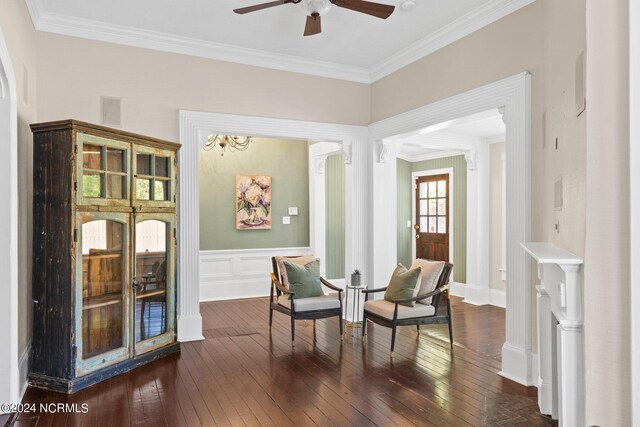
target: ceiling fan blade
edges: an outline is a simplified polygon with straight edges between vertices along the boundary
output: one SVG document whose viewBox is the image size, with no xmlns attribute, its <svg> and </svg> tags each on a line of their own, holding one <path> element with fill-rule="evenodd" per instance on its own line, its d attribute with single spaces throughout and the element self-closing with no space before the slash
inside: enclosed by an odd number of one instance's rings
<svg viewBox="0 0 640 427">
<path fill-rule="evenodd" d="M 291 0 L 277 0 L 271 2 L 255 5 L 237 9 L 234 9 L 234 12 L 238 14 L 244 14 L 268 8 L 285 4 L 291 2 Z"/>
<path fill-rule="evenodd" d="M 317 34 L 321 32 L 321 17 L 318 13 L 314 13 L 311 15 L 307 16 L 307 18 L 304 32 L 304 36 L 309 36 Z"/>
<path fill-rule="evenodd" d="M 395 6 L 361 0 L 336 0 L 332 1 L 336 6 L 371 15 L 382 19 L 386 19 L 393 13 Z"/>
</svg>

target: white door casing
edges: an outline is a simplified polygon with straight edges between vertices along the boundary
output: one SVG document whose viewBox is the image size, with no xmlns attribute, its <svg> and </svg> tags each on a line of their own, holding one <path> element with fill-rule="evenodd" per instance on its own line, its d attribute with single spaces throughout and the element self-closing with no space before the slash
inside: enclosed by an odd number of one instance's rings
<svg viewBox="0 0 640 427">
<path fill-rule="evenodd" d="M 0 378 L 4 379 L 0 384 L 0 403 L 19 403 L 23 392 L 20 382 L 18 344 L 18 261 L 17 257 L 18 249 L 17 239 L 18 227 L 17 135 L 17 96 L 14 69 L 4 37 L 0 29 L 0 144 L 0 196 L 5 202 L 0 210 L 0 235 L 4 236 L 0 245 L 0 285 L 3 297 L 0 301 L 0 336 L 0 369 Z"/>
</svg>

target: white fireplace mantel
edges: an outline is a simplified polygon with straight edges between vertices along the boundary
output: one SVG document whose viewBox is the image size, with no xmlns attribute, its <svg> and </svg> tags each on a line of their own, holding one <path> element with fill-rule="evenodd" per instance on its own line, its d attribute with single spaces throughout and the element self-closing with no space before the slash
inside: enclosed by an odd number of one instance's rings
<svg viewBox="0 0 640 427">
<path fill-rule="evenodd" d="M 559 420 L 561 426 L 584 426 L 584 398 L 583 385 L 584 381 L 583 358 L 583 325 L 580 275 L 583 259 L 550 243 L 530 242 L 520 244 L 524 249 L 538 263 L 538 276 L 542 284 L 537 287 L 537 312 L 539 365 L 538 396 L 540 411 Z"/>
</svg>

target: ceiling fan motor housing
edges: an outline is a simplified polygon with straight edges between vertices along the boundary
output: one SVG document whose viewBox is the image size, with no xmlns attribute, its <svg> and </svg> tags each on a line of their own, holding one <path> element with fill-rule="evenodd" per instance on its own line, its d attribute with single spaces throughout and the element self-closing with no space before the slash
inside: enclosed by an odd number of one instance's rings
<svg viewBox="0 0 640 427">
<path fill-rule="evenodd" d="M 330 0 L 301 0 L 300 4 L 307 15 L 312 15 L 316 13 L 321 16 L 326 14 L 331 8 L 331 4 Z"/>
</svg>

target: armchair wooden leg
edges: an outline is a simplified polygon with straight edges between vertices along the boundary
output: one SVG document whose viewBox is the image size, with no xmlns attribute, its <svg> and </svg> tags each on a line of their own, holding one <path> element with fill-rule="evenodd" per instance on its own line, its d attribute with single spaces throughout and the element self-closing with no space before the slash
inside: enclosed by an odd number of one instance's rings
<svg viewBox="0 0 640 427">
<path fill-rule="evenodd" d="M 339 323 L 339 327 L 341 339 L 342 340 L 344 339 L 343 328 L 343 321 L 341 316 L 338 316 Z"/>
<path fill-rule="evenodd" d="M 450 339 L 450 346 L 452 350 L 453 348 L 453 342 L 452 325 L 451 306 L 450 299 L 447 299 L 448 322 L 449 333 Z"/>
<path fill-rule="evenodd" d="M 367 325 L 366 314 L 367 313 L 363 312 L 362 323 L 362 341 L 365 342 L 366 338 L 366 327 Z"/>
<path fill-rule="evenodd" d="M 420 335 L 420 325 L 416 325 L 418 335 Z"/>
<path fill-rule="evenodd" d="M 292 315 L 291 318 L 291 335 L 292 345 L 294 345 L 295 335 L 295 319 Z"/>
<path fill-rule="evenodd" d="M 273 314 L 273 309 L 270 301 L 269 306 L 269 326 L 271 329 L 272 324 Z"/>
<path fill-rule="evenodd" d="M 396 333 L 396 325 L 393 325 L 392 330 L 391 349 L 391 356 L 393 356 L 394 349 L 395 345 Z"/>
</svg>

